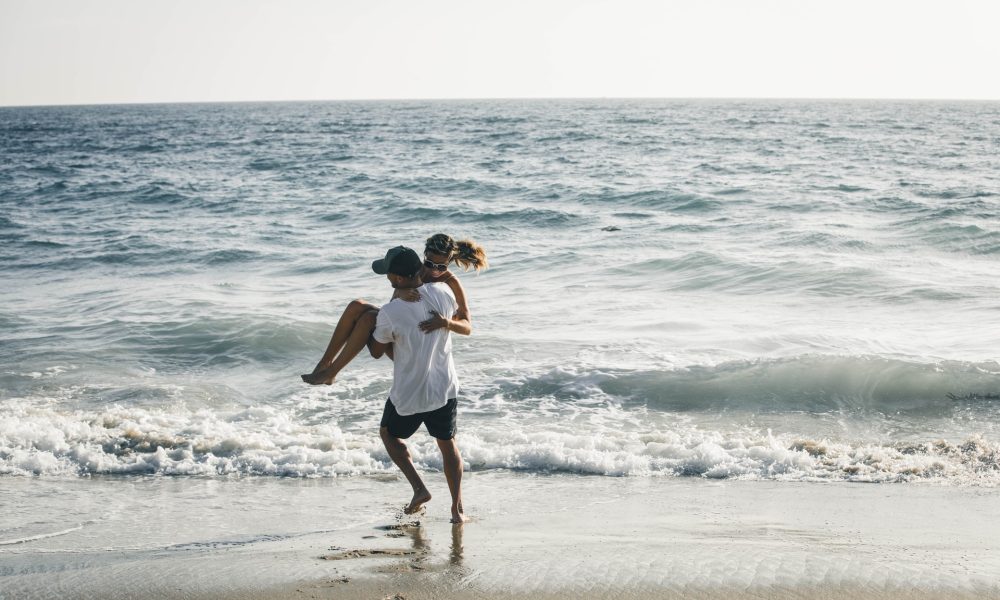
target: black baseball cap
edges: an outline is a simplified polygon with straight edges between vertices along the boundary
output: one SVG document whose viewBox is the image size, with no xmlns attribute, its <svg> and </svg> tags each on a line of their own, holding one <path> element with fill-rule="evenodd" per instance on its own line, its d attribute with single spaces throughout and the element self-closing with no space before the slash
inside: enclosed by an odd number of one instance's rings
<svg viewBox="0 0 1000 600">
<path fill-rule="evenodd" d="M 372 268 L 375 273 L 382 275 L 389 273 L 409 278 L 415 276 L 421 269 L 422 265 L 422 261 L 419 256 L 413 249 L 402 246 L 398 246 L 388 250 L 384 258 L 377 260 L 372 263 Z"/>
</svg>

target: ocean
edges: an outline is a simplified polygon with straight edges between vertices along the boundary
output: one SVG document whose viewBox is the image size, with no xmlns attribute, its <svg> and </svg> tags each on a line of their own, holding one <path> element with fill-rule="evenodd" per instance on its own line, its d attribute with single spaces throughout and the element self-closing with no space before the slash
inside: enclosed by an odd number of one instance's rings
<svg viewBox="0 0 1000 600">
<path fill-rule="evenodd" d="M 125 488 L 146 476 L 203 481 L 239 478 L 377 478 L 396 473 L 376 433 L 392 375 L 391 364 L 360 355 L 330 388 L 300 382 L 317 361 L 343 308 L 355 297 L 384 304 L 392 289 L 369 265 L 393 245 L 422 249 L 425 238 L 440 232 L 484 245 L 492 267 L 480 274 L 460 273 L 474 317 L 471 337 L 452 336 L 461 386 L 458 441 L 469 473 L 501 471 L 581 477 L 686 478 L 994 487 L 1000 475 L 1000 103 L 900 101 L 508 100 L 500 101 L 318 102 L 0 108 L 0 488 L 70 489 L 82 477 Z M 409 444 L 419 468 L 441 469 L 434 440 L 419 432 Z M 13 516 L 0 542 L 32 537 Z"/>
</svg>

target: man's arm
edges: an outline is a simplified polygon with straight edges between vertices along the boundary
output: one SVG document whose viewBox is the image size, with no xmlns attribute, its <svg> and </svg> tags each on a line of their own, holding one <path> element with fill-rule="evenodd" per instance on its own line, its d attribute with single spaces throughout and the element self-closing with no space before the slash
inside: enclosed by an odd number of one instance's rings
<svg viewBox="0 0 1000 600">
<path fill-rule="evenodd" d="M 376 341 L 374 337 L 370 337 L 368 341 L 367 346 L 372 357 L 378 359 L 382 357 L 392 347 L 392 343 L 384 343 Z M 390 351 L 389 356 L 392 360 L 392 355 Z"/>
<path fill-rule="evenodd" d="M 392 360 L 392 354 L 391 350 L 393 339 L 393 329 L 391 320 L 385 307 L 383 307 L 379 312 L 374 329 L 367 342 L 367 346 L 372 357 L 378 359 L 387 353 Z"/>
</svg>

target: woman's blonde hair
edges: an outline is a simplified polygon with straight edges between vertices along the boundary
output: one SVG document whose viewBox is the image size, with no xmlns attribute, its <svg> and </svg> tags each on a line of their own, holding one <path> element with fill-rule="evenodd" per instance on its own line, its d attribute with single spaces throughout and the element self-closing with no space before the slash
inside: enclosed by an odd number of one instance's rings
<svg viewBox="0 0 1000 600">
<path fill-rule="evenodd" d="M 484 248 L 471 240 L 456 241 L 446 234 L 440 233 L 427 238 L 425 245 L 425 251 L 450 256 L 450 261 L 459 265 L 465 270 L 475 269 L 477 272 L 487 269 L 489 265 Z"/>
</svg>

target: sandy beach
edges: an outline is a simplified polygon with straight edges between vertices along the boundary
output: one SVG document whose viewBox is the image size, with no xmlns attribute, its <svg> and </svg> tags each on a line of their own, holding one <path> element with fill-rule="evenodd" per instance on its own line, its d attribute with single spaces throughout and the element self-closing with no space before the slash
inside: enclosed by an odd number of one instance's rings
<svg viewBox="0 0 1000 600">
<path fill-rule="evenodd" d="M 6 527 L 0 553 L 2 598 L 407 598 L 1000 598 L 1000 556 L 995 541 L 1000 533 L 1000 506 L 995 489 L 936 486 L 714 481 L 690 478 L 645 479 L 532 475 L 501 471 L 467 474 L 467 509 L 471 522 L 459 527 L 449 525 L 444 480 L 437 472 L 429 476 L 435 498 L 422 516 L 408 518 L 398 512 L 407 491 L 406 483 L 392 476 L 320 480 L 149 478 L 132 480 L 125 495 L 121 480 L 6 480 L 1 496 L 10 521 L 30 511 L 65 515 L 63 531 L 24 532 L 19 542 Z M 73 514 L 72 506 L 101 505 L 103 514 Z M 116 490 L 103 504 L 93 500 Z M 45 509 L 38 508 L 40 490 L 45 497 Z"/>
</svg>

